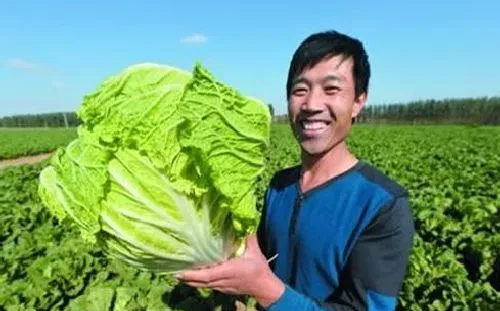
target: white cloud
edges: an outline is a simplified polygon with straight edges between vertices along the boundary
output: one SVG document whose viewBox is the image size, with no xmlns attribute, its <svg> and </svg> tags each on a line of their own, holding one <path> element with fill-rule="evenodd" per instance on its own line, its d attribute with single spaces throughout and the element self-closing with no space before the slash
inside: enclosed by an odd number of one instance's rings
<svg viewBox="0 0 500 311">
<path fill-rule="evenodd" d="M 188 44 L 200 44 L 205 43 L 209 40 L 208 39 L 205 35 L 196 33 L 185 37 L 181 39 L 181 43 Z"/>
<path fill-rule="evenodd" d="M 7 59 L 6 64 L 7 67 L 12 69 L 25 71 L 32 72 L 43 73 L 45 74 L 50 73 L 54 73 L 54 69 L 46 65 L 32 62 L 22 58 L 18 57 L 13 57 L 9 59 Z"/>
<path fill-rule="evenodd" d="M 33 63 L 21 58 L 11 58 L 7 60 L 7 65 L 9 68 L 32 71 L 40 68 L 40 65 Z"/>
</svg>

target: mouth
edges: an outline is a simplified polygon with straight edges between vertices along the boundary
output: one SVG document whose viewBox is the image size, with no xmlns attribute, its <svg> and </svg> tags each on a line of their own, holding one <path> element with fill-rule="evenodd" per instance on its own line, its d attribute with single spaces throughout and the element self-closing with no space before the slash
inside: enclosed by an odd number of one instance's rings
<svg viewBox="0 0 500 311">
<path fill-rule="evenodd" d="M 330 123 L 330 121 L 320 120 L 310 120 L 304 119 L 299 121 L 301 132 L 306 136 L 316 136 L 324 132 L 328 127 Z"/>
</svg>

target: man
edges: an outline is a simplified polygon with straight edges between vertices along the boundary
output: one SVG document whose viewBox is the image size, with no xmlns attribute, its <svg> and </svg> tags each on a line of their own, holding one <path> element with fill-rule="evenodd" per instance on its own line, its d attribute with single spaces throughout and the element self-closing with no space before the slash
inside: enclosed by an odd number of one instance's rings
<svg viewBox="0 0 500 311">
<path fill-rule="evenodd" d="M 359 41 L 346 35 L 332 31 L 310 35 L 299 47 L 292 58 L 287 84 L 288 111 L 292 130 L 301 148 L 301 164 L 276 173 L 266 192 L 263 211 L 258 233 L 248 237 L 246 254 L 210 268 L 187 272 L 177 277 L 192 286 L 211 288 L 228 294 L 253 296 L 262 308 L 273 311 L 308 310 L 394 310 L 404 278 L 414 233 L 414 226 L 405 189 L 371 165 L 359 159 L 350 152 L 345 142 L 355 117 L 359 114 L 366 101 L 370 75 L 370 67 L 365 50 Z M 267 259 L 278 256 L 269 263 Z"/>
</svg>

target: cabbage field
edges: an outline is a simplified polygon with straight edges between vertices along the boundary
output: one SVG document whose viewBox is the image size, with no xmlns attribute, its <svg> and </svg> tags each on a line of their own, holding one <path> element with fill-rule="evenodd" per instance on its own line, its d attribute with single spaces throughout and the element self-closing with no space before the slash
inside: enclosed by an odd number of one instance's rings
<svg viewBox="0 0 500 311">
<path fill-rule="evenodd" d="M 398 310 L 500 310 L 500 127 L 369 125 L 355 125 L 349 144 L 359 157 L 377 166 L 409 189 L 417 231 L 407 275 L 401 293 Z M 168 277 L 137 271 L 119 262 L 106 258 L 101 248 L 83 243 L 79 231 L 69 222 L 59 222 L 41 204 L 37 193 L 39 173 L 50 162 L 46 160 L 38 164 L 0 169 L 0 310 L 229 310 L 234 310 L 234 300 L 239 299 L 252 306 L 253 301 L 244 297 L 231 297 L 216 293 L 198 291 L 183 285 Z M 287 125 L 275 124 L 272 129 L 271 146 L 267 156 L 266 169 L 259 181 L 257 192 L 259 210 L 265 188 L 272 175 L 278 170 L 299 163 L 298 149 Z M 36 149 L 37 138 L 7 139 L 1 131 L 0 155 L 23 154 L 53 150 L 61 141 L 56 138 Z M 75 135 L 69 131 L 61 142 L 67 144 Z"/>
<path fill-rule="evenodd" d="M 70 140 L 76 138 L 77 134 L 75 130 L 63 128 L 0 128 L 0 160 L 5 159 L 9 159 L 18 157 L 38 154 L 40 153 L 53 151 L 57 147 L 66 145 Z"/>
</svg>

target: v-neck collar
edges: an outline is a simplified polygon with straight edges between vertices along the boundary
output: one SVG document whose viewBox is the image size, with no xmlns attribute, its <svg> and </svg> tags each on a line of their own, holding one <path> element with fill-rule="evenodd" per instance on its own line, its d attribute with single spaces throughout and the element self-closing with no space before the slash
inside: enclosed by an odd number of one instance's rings
<svg viewBox="0 0 500 311">
<path fill-rule="evenodd" d="M 300 197 L 304 198 L 309 195 L 326 187 L 348 174 L 359 169 L 365 164 L 363 160 L 358 160 L 357 163 L 352 166 L 348 169 L 339 174 L 334 176 L 320 184 L 304 192 L 303 193 L 300 185 L 301 181 L 301 175 L 302 165 L 299 165 L 296 172 L 297 176 L 296 189 Z"/>
</svg>

